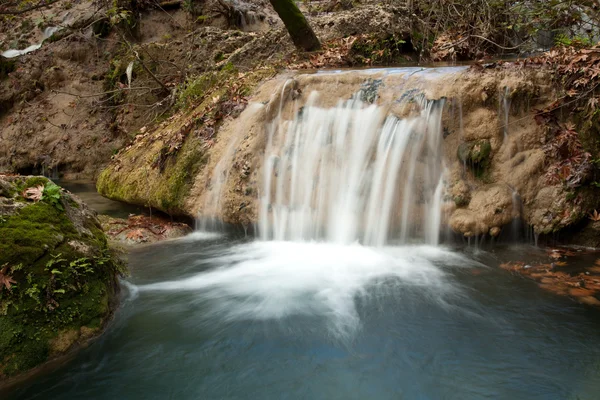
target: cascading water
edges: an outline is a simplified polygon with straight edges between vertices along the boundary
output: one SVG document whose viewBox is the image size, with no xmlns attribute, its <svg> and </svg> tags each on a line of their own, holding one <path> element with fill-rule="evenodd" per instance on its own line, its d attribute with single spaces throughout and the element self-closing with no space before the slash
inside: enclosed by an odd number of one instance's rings
<svg viewBox="0 0 600 400">
<path fill-rule="evenodd" d="M 55 33 L 61 29 L 60 27 L 47 27 L 43 32 L 42 39 L 39 43 L 29 46 L 26 48 L 21 50 L 15 49 L 6 50 L 0 54 L 1 55 L 6 58 L 12 58 L 27 54 L 34 51 L 40 49 L 44 41 L 49 38 Z"/>
<path fill-rule="evenodd" d="M 202 215 L 197 220 L 196 225 L 199 230 L 206 233 L 208 232 L 215 233 L 223 230 L 223 223 L 221 218 L 219 217 L 220 211 L 223 207 L 223 195 L 224 189 L 231 172 L 233 160 L 235 153 L 240 141 L 239 135 L 234 135 L 233 139 L 227 146 L 219 161 L 217 162 L 211 175 L 209 184 L 207 188 Z M 263 108 L 263 105 L 259 103 L 248 106 L 248 112 L 241 117 L 240 131 L 243 131 L 245 124 L 253 116 Z"/>
<path fill-rule="evenodd" d="M 441 113 L 444 101 L 412 100 L 405 104 L 410 107 L 419 106 L 418 114 L 400 118 L 387 113 L 384 107 L 362 102 L 360 94 L 331 108 L 318 107 L 319 95 L 315 92 L 309 96 L 307 104 L 297 112 L 293 121 L 276 119 L 269 135 L 263 168 L 263 187 L 260 202 L 260 232 L 262 239 L 289 240 L 302 240 L 319 239 L 342 244 L 357 242 L 372 246 L 382 246 L 392 239 L 405 243 L 415 238 L 437 245 L 439 236 L 445 168 L 442 152 Z"/>
</svg>

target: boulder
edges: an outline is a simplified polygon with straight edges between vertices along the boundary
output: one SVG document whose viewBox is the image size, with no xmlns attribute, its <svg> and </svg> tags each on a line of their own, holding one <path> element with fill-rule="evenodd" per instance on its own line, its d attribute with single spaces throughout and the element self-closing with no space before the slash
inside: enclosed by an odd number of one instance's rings
<svg viewBox="0 0 600 400">
<path fill-rule="evenodd" d="M 0 383 L 30 370 L 73 349 L 99 333 L 115 307 L 118 288 L 117 277 L 124 272 L 124 265 L 109 250 L 107 240 L 95 213 L 76 197 L 43 177 L 0 176 L 0 307 Z"/>
</svg>

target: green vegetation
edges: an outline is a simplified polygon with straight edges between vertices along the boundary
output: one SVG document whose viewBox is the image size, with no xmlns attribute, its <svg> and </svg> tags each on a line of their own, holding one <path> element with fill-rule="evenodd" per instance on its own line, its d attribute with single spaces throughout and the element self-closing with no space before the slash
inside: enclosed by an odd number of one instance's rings
<svg viewBox="0 0 600 400">
<path fill-rule="evenodd" d="M 212 146 L 213 138 L 225 118 L 237 116 L 244 108 L 247 100 L 245 99 L 262 80 L 276 74 L 274 69 L 258 69 L 246 74 L 240 74 L 232 64 L 227 63 L 218 71 L 205 73 L 187 81 L 179 92 L 177 106 L 181 114 L 169 124 L 163 126 L 142 138 L 125 151 L 120 152 L 111 164 L 98 177 L 97 188 L 100 193 L 109 198 L 158 209 L 172 215 L 185 215 L 187 211 L 185 207 L 185 203 L 197 175 L 207 162 L 207 150 Z"/>
<path fill-rule="evenodd" d="M 554 39 L 555 44 L 558 46 L 565 46 L 569 47 L 571 46 L 579 48 L 589 47 L 594 44 L 591 38 L 578 35 L 571 37 L 563 33 L 558 33 Z"/>
<path fill-rule="evenodd" d="M 61 203 L 61 188 L 57 185 L 52 182 L 48 182 L 44 187 L 42 195 L 42 200 L 45 200 L 56 208 L 60 210 L 64 209 Z"/>
<path fill-rule="evenodd" d="M 117 286 L 116 276 L 125 272 L 122 264 L 110 254 L 106 238 L 95 218 L 85 214 L 70 195 L 61 191 L 59 187 L 45 178 L 37 177 L 28 179 L 18 178 L 12 182 L 12 201 L 17 204 L 11 212 L 0 219 L 0 321 L 0 377 L 15 375 L 28 370 L 67 350 L 76 342 L 87 338 L 99 329 L 109 313 Z M 25 191 L 38 188 L 44 183 L 42 198 L 22 196 Z M 70 332 L 68 337 L 63 337 L 64 332 Z"/>
<path fill-rule="evenodd" d="M 476 177 L 483 179 L 486 177 L 486 172 L 490 164 L 491 146 L 490 141 L 486 139 L 484 140 L 479 140 L 461 143 L 457 150 L 458 159 L 463 163 L 472 169 Z"/>
<path fill-rule="evenodd" d="M 196 76 L 188 77 L 180 89 L 177 100 L 176 107 L 179 109 L 185 109 L 197 104 L 211 91 L 215 88 L 226 82 L 233 74 L 237 74 L 237 69 L 231 63 L 227 63 L 222 67 L 220 71 L 207 72 Z M 216 58 L 223 58 L 222 53 L 217 53 Z"/>
</svg>

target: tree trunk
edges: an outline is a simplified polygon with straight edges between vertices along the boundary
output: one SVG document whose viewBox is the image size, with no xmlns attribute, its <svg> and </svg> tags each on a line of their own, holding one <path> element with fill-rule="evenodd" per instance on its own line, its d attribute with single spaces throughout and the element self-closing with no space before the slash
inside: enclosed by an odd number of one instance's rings
<svg viewBox="0 0 600 400">
<path fill-rule="evenodd" d="M 306 51 L 312 51 L 319 50 L 321 47 L 319 40 L 303 15 L 294 2 L 294 0 L 270 0 L 270 2 L 277 13 L 285 25 L 290 35 L 295 46 L 300 49 Z"/>
</svg>

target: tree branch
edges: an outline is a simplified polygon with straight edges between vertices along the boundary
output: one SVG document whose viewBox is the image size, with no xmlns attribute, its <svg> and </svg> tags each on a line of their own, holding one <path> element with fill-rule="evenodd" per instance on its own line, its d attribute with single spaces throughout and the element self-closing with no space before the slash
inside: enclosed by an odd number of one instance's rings
<svg viewBox="0 0 600 400">
<path fill-rule="evenodd" d="M 0 10 L 0 15 L 18 15 L 26 13 L 40 8 L 47 7 L 61 0 L 51 0 L 53 1 L 45 2 L 47 1 L 42 1 L 39 3 L 33 6 L 20 10 Z"/>
</svg>

